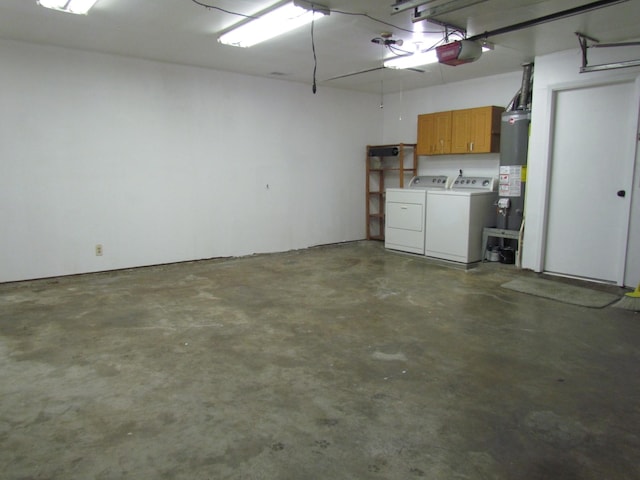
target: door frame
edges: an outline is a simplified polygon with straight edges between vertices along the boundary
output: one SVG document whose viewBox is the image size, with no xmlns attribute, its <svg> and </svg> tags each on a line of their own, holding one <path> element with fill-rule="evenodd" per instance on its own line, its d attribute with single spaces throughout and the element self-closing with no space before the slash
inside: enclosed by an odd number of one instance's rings
<svg viewBox="0 0 640 480">
<path fill-rule="evenodd" d="M 631 83 L 634 87 L 634 105 L 640 110 L 640 76 L 636 74 L 614 78 L 563 83 L 549 86 L 547 90 L 548 120 L 547 145 L 545 146 L 546 164 L 543 199 L 541 233 L 538 258 L 537 272 L 543 272 L 546 260 L 551 186 L 551 176 L 553 168 L 553 153 L 555 142 L 555 123 L 558 94 L 565 91 Z M 631 206 L 633 201 L 636 169 L 636 159 L 638 152 L 638 137 L 629 140 L 632 154 L 628 160 L 626 175 L 632 179 L 629 200 L 626 206 L 626 242 L 619 253 L 618 262 L 619 277 L 615 281 L 617 285 L 624 286 L 627 252 L 629 245 L 629 235 L 631 219 Z M 637 135 L 640 120 L 639 116 L 640 112 L 636 112 L 636 119 L 634 127 Z"/>
</svg>

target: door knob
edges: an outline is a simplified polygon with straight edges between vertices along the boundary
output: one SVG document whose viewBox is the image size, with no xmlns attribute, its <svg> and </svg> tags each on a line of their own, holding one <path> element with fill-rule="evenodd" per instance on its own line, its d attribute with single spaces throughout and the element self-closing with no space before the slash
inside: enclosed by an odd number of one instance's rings
<svg viewBox="0 0 640 480">
<path fill-rule="evenodd" d="M 625 197 L 626 195 L 626 191 L 624 190 L 620 190 L 617 192 L 617 196 L 621 197 Z"/>
</svg>

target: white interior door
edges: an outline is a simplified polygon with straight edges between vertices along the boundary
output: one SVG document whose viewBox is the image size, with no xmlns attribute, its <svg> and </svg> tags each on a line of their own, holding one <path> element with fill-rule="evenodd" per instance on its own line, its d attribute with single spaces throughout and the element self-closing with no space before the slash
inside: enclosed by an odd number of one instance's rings
<svg viewBox="0 0 640 480">
<path fill-rule="evenodd" d="M 638 111 L 635 101 L 635 87 L 633 82 L 556 91 L 550 186 L 547 217 L 547 231 L 544 270 L 548 272 L 619 284 L 623 283 L 625 255 L 628 229 Z"/>
</svg>

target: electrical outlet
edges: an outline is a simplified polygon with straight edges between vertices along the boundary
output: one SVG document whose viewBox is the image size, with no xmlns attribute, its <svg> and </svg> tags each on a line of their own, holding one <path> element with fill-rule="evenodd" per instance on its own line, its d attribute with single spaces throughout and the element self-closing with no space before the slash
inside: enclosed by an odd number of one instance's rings
<svg viewBox="0 0 640 480">
<path fill-rule="evenodd" d="M 103 254 L 103 247 L 101 244 L 97 244 L 95 247 L 95 255 L 98 256 L 102 256 Z"/>
</svg>

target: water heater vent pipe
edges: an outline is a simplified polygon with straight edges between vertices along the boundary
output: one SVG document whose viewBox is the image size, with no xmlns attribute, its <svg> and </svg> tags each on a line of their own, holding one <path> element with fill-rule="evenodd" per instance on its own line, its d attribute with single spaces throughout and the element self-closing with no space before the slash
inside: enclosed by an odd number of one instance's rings
<svg viewBox="0 0 640 480">
<path fill-rule="evenodd" d="M 533 63 L 527 63 L 523 65 L 523 73 L 522 82 L 517 110 L 527 110 L 528 105 L 531 91 L 531 84 L 533 69 Z"/>
</svg>

